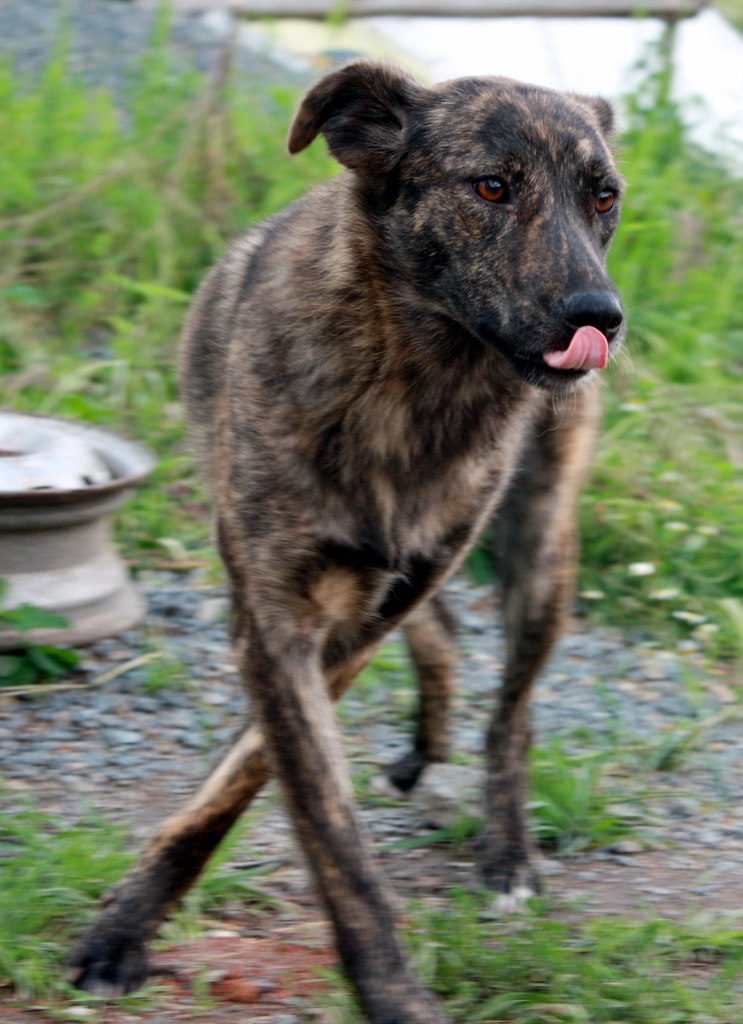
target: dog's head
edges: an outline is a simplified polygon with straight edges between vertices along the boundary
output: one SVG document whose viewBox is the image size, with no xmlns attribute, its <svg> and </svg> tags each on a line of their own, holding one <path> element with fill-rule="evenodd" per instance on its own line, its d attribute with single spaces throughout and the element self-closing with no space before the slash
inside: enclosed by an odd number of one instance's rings
<svg viewBox="0 0 743 1024">
<path fill-rule="evenodd" d="M 500 352 L 519 376 L 536 385 L 560 389 L 603 367 L 623 336 L 623 309 L 606 269 L 606 254 L 618 220 L 622 184 L 607 141 L 613 129 L 613 112 L 604 100 L 566 94 L 501 78 L 460 79 L 427 88 L 401 70 L 376 62 L 357 61 L 322 78 L 304 97 L 291 128 L 288 149 L 297 153 L 322 132 L 332 154 L 355 174 L 360 200 L 401 281 L 422 300 L 457 322 L 478 341 Z"/>
</svg>

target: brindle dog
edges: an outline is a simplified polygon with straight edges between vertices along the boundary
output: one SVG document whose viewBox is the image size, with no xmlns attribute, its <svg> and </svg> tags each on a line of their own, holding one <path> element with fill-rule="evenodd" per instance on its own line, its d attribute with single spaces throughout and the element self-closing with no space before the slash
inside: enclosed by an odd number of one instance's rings
<svg viewBox="0 0 743 1024">
<path fill-rule="evenodd" d="M 422 692 L 415 747 L 389 774 L 400 790 L 410 789 L 427 763 L 446 758 L 454 655 L 450 622 L 438 593 L 496 509 L 508 640 L 505 671 L 488 735 L 483 867 L 487 885 L 514 898 L 537 888 L 524 821 L 529 690 L 554 641 L 572 592 L 576 551 L 575 506 L 590 452 L 596 419 L 597 373 L 621 341 L 623 314 L 604 261 L 618 219 L 621 184 L 607 141 L 613 126 L 608 103 L 497 78 L 462 79 L 427 88 L 394 67 L 360 60 L 326 76 L 305 95 L 291 128 L 289 150 L 300 151 L 320 133 L 347 171 L 246 235 L 212 271 L 198 293 L 182 337 L 182 381 L 188 413 L 212 480 L 219 547 L 232 583 L 235 652 L 257 716 L 192 802 L 166 823 L 130 874 L 112 890 L 73 955 L 72 976 L 79 986 L 105 995 L 131 991 L 147 976 L 146 946 L 170 908 L 183 896 L 220 840 L 270 776 L 277 774 L 324 905 L 332 920 L 343 965 L 372 1024 L 442 1024 L 442 1012 L 411 971 L 394 925 L 394 912 L 358 817 L 333 707 L 385 635 L 400 624 L 408 637 Z"/>
</svg>

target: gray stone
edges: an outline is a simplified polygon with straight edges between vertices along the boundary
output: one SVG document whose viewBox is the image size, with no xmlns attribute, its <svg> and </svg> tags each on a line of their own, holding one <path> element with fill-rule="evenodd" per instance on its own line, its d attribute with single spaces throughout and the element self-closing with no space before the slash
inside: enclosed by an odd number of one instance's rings
<svg viewBox="0 0 743 1024">
<path fill-rule="evenodd" d="M 435 828 L 450 828 L 464 817 L 473 817 L 482 815 L 482 793 L 484 781 L 484 773 L 481 768 L 449 764 L 433 764 L 426 768 L 412 793 L 411 799 L 425 824 Z"/>
<path fill-rule="evenodd" d="M 201 733 L 182 733 L 177 738 L 180 744 L 190 749 L 201 750 L 207 749 L 210 745 L 209 741 Z"/>
<path fill-rule="evenodd" d="M 202 600 L 198 610 L 198 617 L 202 622 L 209 623 L 215 623 L 225 621 L 229 612 L 229 602 L 227 598 L 223 597 L 210 597 Z"/>
<path fill-rule="evenodd" d="M 102 713 L 107 712 L 113 707 L 114 703 L 112 699 L 108 694 L 102 693 L 95 693 L 92 698 L 91 703 L 96 712 Z"/>
<path fill-rule="evenodd" d="M 683 797 L 676 798 L 667 805 L 666 810 L 670 816 L 681 819 L 687 819 L 696 817 L 700 814 L 701 806 L 699 802 L 691 798 Z"/>
<path fill-rule="evenodd" d="M 160 710 L 160 704 L 155 698 L 148 696 L 139 696 L 132 701 L 132 710 L 134 711 L 148 713 L 158 713 Z"/>
<path fill-rule="evenodd" d="M 225 692 L 224 690 L 214 689 L 205 692 L 201 694 L 201 699 L 203 703 L 214 706 L 223 706 L 229 703 L 231 698 L 229 693 Z"/>
<path fill-rule="evenodd" d="M 640 854 L 644 852 L 644 847 L 637 841 L 629 839 L 625 839 L 613 843 L 605 847 L 604 851 L 612 855 L 623 856 Z"/>
<path fill-rule="evenodd" d="M 565 872 L 565 866 L 557 860 L 550 858 L 542 858 L 537 861 L 536 868 L 540 876 L 547 878 L 560 875 Z"/>
<path fill-rule="evenodd" d="M 706 829 L 699 832 L 697 836 L 698 841 L 703 845 L 708 846 L 718 846 L 723 842 L 723 837 L 721 833 L 713 829 Z"/>
<path fill-rule="evenodd" d="M 128 729 L 106 729 L 105 734 L 106 741 L 113 745 L 132 745 L 144 742 L 144 736 L 140 732 Z"/>
</svg>

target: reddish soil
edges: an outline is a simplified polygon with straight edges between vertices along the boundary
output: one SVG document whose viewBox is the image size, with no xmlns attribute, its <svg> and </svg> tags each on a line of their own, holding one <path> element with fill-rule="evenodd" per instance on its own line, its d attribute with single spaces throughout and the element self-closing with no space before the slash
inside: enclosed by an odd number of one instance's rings
<svg viewBox="0 0 743 1024">
<path fill-rule="evenodd" d="M 41 1008 L 30 1006 L 22 1007 L 16 1000 L 0 995 L 0 1020 L 5 1024 L 52 1024 L 60 1019 L 98 1022 L 102 1024 L 131 1024 L 135 1021 L 153 1024 L 178 1024 L 195 1021 L 223 1024 L 239 1021 L 243 1024 L 268 1024 L 275 1019 L 287 1021 L 299 1014 L 304 1018 L 306 1007 L 314 1002 L 318 994 L 329 989 L 320 972 L 336 966 L 337 959 L 332 948 L 283 941 L 279 935 L 268 938 L 213 936 L 177 945 L 153 957 L 154 981 L 159 991 L 152 993 L 149 1006 L 124 1009 L 102 1001 L 98 1008 L 81 1005 L 70 1013 L 70 1004 Z"/>
</svg>

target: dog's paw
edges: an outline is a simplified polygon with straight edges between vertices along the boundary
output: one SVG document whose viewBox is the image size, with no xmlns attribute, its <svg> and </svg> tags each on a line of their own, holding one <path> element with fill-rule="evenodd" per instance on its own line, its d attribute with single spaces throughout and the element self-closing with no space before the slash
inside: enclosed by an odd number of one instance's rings
<svg viewBox="0 0 743 1024">
<path fill-rule="evenodd" d="M 82 937 L 69 960 L 66 973 L 66 979 L 76 987 L 89 993 L 107 998 L 113 998 L 128 994 L 144 984 L 149 974 L 149 964 L 145 945 L 124 935 L 99 934 L 91 931 Z"/>
<path fill-rule="evenodd" d="M 491 868 L 485 872 L 486 883 L 490 889 L 494 890 L 491 905 L 492 911 L 498 915 L 518 913 L 526 908 L 528 900 L 538 895 L 542 888 L 539 876 L 530 862 L 517 865 L 510 865 L 499 870 Z"/>
<path fill-rule="evenodd" d="M 397 795 L 409 793 L 417 783 L 423 771 L 429 763 L 423 754 L 415 750 L 412 750 L 388 768 L 385 774 L 389 785 L 397 791 Z"/>
<path fill-rule="evenodd" d="M 500 892 L 495 894 L 491 902 L 491 910 L 499 915 L 506 915 L 519 913 L 526 909 L 528 900 L 537 894 L 533 888 L 527 885 L 520 885 L 508 892 Z"/>
</svg>

